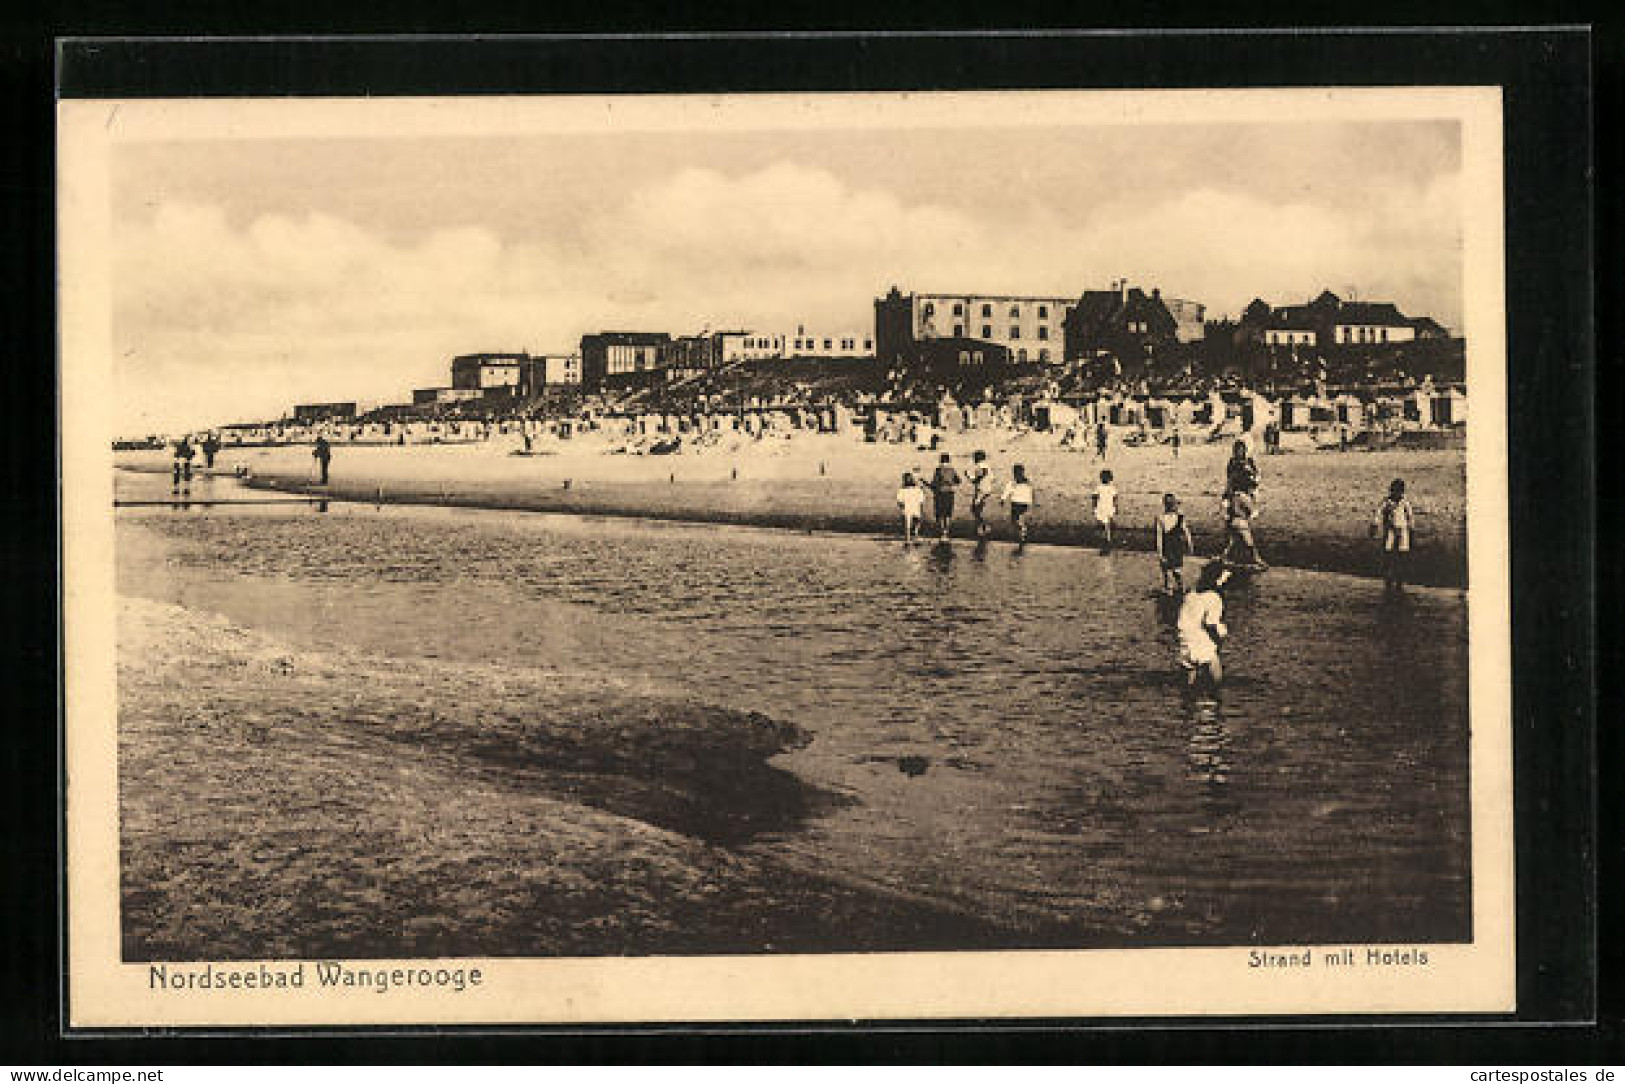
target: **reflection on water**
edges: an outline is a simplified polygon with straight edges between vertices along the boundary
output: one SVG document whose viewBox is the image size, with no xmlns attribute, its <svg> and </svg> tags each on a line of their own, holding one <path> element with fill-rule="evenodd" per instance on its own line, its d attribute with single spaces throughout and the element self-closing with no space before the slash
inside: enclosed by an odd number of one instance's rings
<svg viewBox="0 0 1625 1084">
<path fill-rule="evenodd" d="M 1219 706 L 1190 699 L 1175 665 L 1172 623 L 1152 558 L 1037 547 L 901 542 L 586 518 L 335 504 L 325 516 L 303 507 L 120 512 L 120 590 L 215 611 L 311 647 L 351 647 L 398 656 L 505 662 L 511 666 L 606 672 L 797 722 L 816 740 L 776 763 L 842 800 L 740 845 L 798 867 L 878 884 L 983 914 L 1035 945 L 1464 939 L 1468 938 L 1465 605 L 1457 592 L 1421 591 L 1385 601 L 1380 583 L 1278 569 L 1227 594 L 1226 686 Z"/>
</svg>

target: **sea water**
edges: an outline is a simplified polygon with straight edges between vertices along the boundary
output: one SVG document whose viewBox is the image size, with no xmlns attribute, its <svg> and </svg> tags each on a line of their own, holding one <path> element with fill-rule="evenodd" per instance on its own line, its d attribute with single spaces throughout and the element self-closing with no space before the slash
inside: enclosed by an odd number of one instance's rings
<svg viewBox="0 0 1625 1084">
<path fill-rule="evenodd" d="M 1371 580 L 1279 568 L 1227 592 L 1226 687 L 1215 706 L 1185 696 L 1153 558 L 1003 543 L 912 546 L 882 539 L 617 519 L 332 503 L 326 506 L 121 510 L 117 537 L 121 591 L 218 613 L 306 647 L 592 673 L 794 721 L 815 740 L 774 762 L 830 798 L 795 817 L 749 816 L 718 842 L 823 875 L 927 900 L 990 920 L 1002 945 L 1212 944 L 1469 939 L 1465 592 L 1413 589 L 1397 600 Z M 248 495 L 228 479 L 197 479 L 192 495 Z M 120 495 L 138 495 L 167 480 L 120 476 Z"/>
</svg>

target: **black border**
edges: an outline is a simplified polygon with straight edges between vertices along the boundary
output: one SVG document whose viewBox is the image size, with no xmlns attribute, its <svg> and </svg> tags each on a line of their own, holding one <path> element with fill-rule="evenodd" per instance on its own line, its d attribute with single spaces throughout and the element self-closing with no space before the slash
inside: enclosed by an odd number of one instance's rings
<svg viewBox="0 0 1625 1084">
<path fill-rule="evenodd" d="M 1510 426 L 1514 612 L 1520 1020 L 1590 1020 L 1597 1012 L 1595 766 L 1622 762 L 1594 759 L 1595 499 L 1592 348 L 1591 39 L 1576 28 L 1506 32 L 1259 32 L 1232 34 L 923 36 L 755 38 L 296 41 L 74 42 L 59 70 L 73 96 L 399 94 L 1162 86 L 1497 84 L 1505 86 Z M 44 842 L 56 838 L 56 690 L 49 678 L 57 584 L 36 570 L 55 567 L 55 479 L 41 469 L 54 445 L 53 320 L 53 187 L 50 44 L 31 23 L 24 41 L 1 50 L 8 128 L 44 154 L 4 156 L 10 246 L 6 303 L 31 308 L 35 319 L 14 322 L 13 364 L 3 366 L 6 401 L 30 407 L 7 432 L 13 520 L 28 526 L 8 548 L 11 575 L 1 579 L 10 635 L 11 719 L 0 753 L 7 776 L 0 941 L 5 977 L 24 986 L 20 1004 L 0 1017 L 0 1037 L 28 1042 L 28 1062 L 188 1062 L 241 1058 L 239 1042 L 188 1037 L 150 1042 L 59 1037 L 55 854 Z M 822 1026 L 799 1034 L 781 1027 L 544 1033 L 527 1039 L 416 1028 L 413 1038 L 251 1040 L 254 1060 L 286 1063 L 522 1060 L 933 1061 L 1103 1058 L 1119 1061 L 1564 1061 L 1583 1042 L 1620 1060 L 1617 991 L 1609 990 L 1601 1027 L 1479 1027 L 1413 1018 L 1370 1029 L 1336 1019 L 1302 1029 L 1290 1021 L 1195 1023 L 1111 1021 L 1087 1031 L 998 1025 L 884 1025 L 862 1032 Z M 1597 281 L 1605 316 L 1618 318 L 1618 262 Z M 118 15 L 103 10 L 57 32 L 116 32 Z M 1601 105 L 1618 107 L 1618 69 L 1606 73 Z M 1618 256 L 1617 236 L 1603 233 L 1599 257 Z M 1602 140 L 1605 165 L 1618 165 L 1618 145 Z M 1617 834 L 1602 853 L 1617 860 Z"/>
</svg>

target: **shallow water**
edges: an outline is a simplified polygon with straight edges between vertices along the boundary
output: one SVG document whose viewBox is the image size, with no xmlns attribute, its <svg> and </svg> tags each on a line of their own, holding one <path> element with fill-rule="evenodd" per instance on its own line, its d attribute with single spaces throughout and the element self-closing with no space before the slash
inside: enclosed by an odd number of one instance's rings
<svg viewBox="0 0 1625 1084">
<path fill-rule="evenodd" d="M 851 883 L 873 883 L 990 919 L 1005 945 L 1208 944 L 1468 939 L 1466 609 L 1461 592 L 1415 590 L 1396 603 L 1370 580 L 1278 569 L 1229 593 L 1228 685 L 1218 709 L 1190 705 L 1179 686 L 1172 635 L 1152 591 L 1158 578 L 1151 558 L 999 544 L 915 547 L 864 538 L 527 514 L 335 504 L 328 506 L 124 510 L 119 513 L 120 590 L 217 612 L 306 646 L 611 674 L 710 702 L 793 720 L 816 739 L 775 762 L 838 799 L 732 845 Z M 120 496 L 140 496 L 168 481 L 120 474 Z M 198 480 L 192 495 L 241 493 L 230 479 Z"/>
</svg>

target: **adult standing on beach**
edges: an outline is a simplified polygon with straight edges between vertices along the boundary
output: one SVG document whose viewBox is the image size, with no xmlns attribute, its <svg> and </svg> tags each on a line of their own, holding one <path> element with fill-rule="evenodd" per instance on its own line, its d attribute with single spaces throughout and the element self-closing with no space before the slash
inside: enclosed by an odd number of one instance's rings
<svg viewBox="0 0 1625 1084">
<path fill-rule="evenodd" d="M 1096 423 L 1095 432 L 1095 443 L 1098 460 L 1106 460 L 1109 441 L 1109 432 L 1106 421 L 1102 420 Z"/>
<path fill-rule="evenodd" d="M 205 468 L 212 469 L 214 465 L 216 456 L 222 447 L 216 435 L 212 431 L 205 436 L 201 446 L 205 463 Z"/>
<path fill-rule="evenodd" d="M 950 453 L 943 452 L 930 484 L 934 498 L 934 510 L 941 539 L 945 540 L 949 539 L 951 522 L 954 510 L 956 491 L 962 480 L 956 469 L 952 466 Z"/>
<path fill-rule="evenodd" d="M 330 446 L 324 435 L 317 435 L 313 451 L 313 458 L 317 461 L 320 471 L 320 485 L 326 486 L 329 481 L 329 470 L 332 453 Z"/>
</svg>

